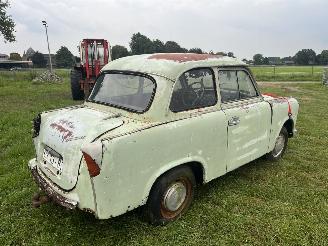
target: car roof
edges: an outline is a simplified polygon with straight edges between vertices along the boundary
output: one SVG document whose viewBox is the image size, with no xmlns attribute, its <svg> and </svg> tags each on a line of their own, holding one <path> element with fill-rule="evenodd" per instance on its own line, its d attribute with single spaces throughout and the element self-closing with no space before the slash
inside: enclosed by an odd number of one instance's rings
<svg viewBox="0 0 328 246">
<path fill-rule="evenodd" d="M 194 68 L 204 67 L 227 66 L 246 66 L 245 63 L 235 58 L 224 56 L 206 54 L 184 53 L 156 53 L 152 54 L 137 55 L 121 58 L 110 62 L 101 70 L 104 71 L 116 70 L 121 71 L 129 71 L 138 72 L 157 75 L 165 77 L 174 81 L 184 72 Z"/>
</svg>

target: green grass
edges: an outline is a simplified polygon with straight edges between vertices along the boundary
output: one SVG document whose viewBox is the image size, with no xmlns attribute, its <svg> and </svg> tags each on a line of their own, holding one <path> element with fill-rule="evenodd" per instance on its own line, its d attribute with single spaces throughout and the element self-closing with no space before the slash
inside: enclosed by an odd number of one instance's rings
<svg viewBox="0 0 328 246">
<path fill-rule="evenodd" d="M 318 84 L 265 85 L 262 91 L 297 97 L 301 105 L 298 124 L 299 137 L 290 140 L 288 151 L 281 161 L 273 163 L 260 159 L 242 167 L 197 189 L 195 200 L 190 210 L 179 220 L 164 227 L 155 227 L 141 221 L 137 211 L 133 211 L 116 218 L 99 221 L 90 214 L 80 211 L 68 211 L 61 207 L 51 203 L 36 209 L 31 207 L 31 197 L 37 189 L 27 167 L 28 160 L 34 157 L 34 149 L 31 138 L 31 120 L 38 112 L 74 104 L 70 96 L 70 88 L 67 77 L 62 84 L 34 84 L 27 80 L 12 80 L 1 75 L 0 94 L 0 245 L 154 245 L 238 245 L 242 244 L 257 245 L 327 245 L 328 233 L 328 167 L 327 163 L 328 151 L 328 117 L 327 113 L 328 89 Z"/>
<path fill-rule="evenodd" d="M 276 67 L 270 66 L 251 66 L 250 68 L 258 81 L 322 81 L 323 66 L 314 66 L 312 74 L 312 66 L 274 66 Z"/>
</svg>

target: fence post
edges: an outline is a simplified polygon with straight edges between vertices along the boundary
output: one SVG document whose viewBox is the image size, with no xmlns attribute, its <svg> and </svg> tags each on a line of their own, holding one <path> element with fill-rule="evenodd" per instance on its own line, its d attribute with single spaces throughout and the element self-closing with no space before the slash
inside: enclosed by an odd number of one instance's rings
<svg viewBox="0 0 328 246">
<path fill-rule="evenodd" d="M 274 81 L 276 81 L 276 67 L 277 66 L 273 65 L 274 75 Z"/>
<path fill-rule="evenodd" d="M 328 86 L 328 67 L 324 67 L 326 68 L 323 68 L 323 74 L 322 81 L 323 85 Z"/>
</svg>

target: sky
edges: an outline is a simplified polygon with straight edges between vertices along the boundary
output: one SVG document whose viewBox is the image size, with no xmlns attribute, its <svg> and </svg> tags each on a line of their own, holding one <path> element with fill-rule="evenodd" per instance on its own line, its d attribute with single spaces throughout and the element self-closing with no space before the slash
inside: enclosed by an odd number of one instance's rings
<svg viewBox="0 0 328 246">
<path fill-rule="evenodd" d="M 103 38 L 108 40 L 111 45 L 121 44 L 129 48 L 129 43 L 133 33 L 140 32 L 151 39 L 159 39 L 163 41 L 173 40 L 179 43 L 182 47 L 188 48 L 199 47 L 206 52 L 213 51 L 234 52 L 235 56 L 241 59 L 245 58 L 250 59 L 254 54 L 259 53 L 269 57 L 274 56 L 293 56 L 299 50 L 305 48 L 312 48 L 318 53 L 328 48 L 328 0 L 180 0 L 49 0 L 10 0 L 12 6 L 8 11 L 16 23 L 16 43 L 4 43 L 1 35 L 0 40 L 0 53 L 17 52 L 21 54 L 30 47 L 43 53 L 47 53 L 47 46 L 44 26 L 42 26 L 41 20 L 47 20 L 51 53 L 55 53 L 61 46 L 66 46 L 73 54 L 78 55 L 77 44 L 84 38 Z"/>
</svg>

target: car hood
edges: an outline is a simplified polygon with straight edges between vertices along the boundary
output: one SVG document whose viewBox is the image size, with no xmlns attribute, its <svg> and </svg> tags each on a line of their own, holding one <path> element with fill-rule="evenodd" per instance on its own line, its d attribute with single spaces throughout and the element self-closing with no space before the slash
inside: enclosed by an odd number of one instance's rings
<svg viewBox="0 0 328 246">
<path fill-rule="evenodd" d="M 38 158 L 42 171 L 54 182 L 64 189 L 68 190 L 73 188 L 76 184 L 81 160 L 82 157 L 81 146 L 86 143 L 91 143 L 100 136 L 124 124 L 122 117 L 118 114 L 102 112 L 85 106 L 80 106 L 46 113 L 41 115 L 41 126 L 39 136 L 36 143 Z M 63 164 L 62 173 L 59 175 L 52 171 L 51 165 L 44 163 L 43 156 L 44 147 L 48 147 L 63 157 Z"/>
</svg>

